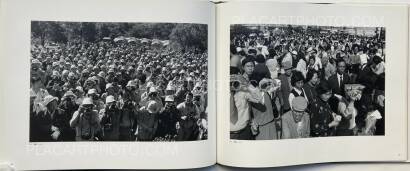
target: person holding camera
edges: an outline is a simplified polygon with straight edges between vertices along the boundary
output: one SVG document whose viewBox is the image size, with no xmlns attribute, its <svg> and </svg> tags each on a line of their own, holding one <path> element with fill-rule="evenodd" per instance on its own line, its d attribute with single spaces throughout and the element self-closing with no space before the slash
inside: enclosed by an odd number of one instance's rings
<svg viewBox="0 0 410 171">
<path fill-rule="evenodd" d="M 72 117 L 74 112 L 78 109 L 79 105 L 75 103 L 76 97 L 76 95 L 71 91 L 67 91 L 62 98 L 60 104 L 59 103 L 59 108 L 65 111 L 65 116 L 68 118 L 67 123 L 67 125 L 69 121 Z M 68 141 L 74 141 L 75 139 L 75 130 L 71 128 L 68 126 L 69 128 L 67 129 L 66 136 L 64 136 L 65 139 L 63 140 Z"/>
<path fill-rule="evenodd" d="M 165 104 L 161 111 L 159 115 L 159 122 L 158 126 L 157 137 L 172 138 L 176 135 L 176 128 L 175 126 L 178 120 L 178 116 L 180 116 L 179 112 L 174 102 L 174 97 L 173 95 L 169 95 L 165 97 Z"/>
<path fill-rule="evenodd" d="M 158 116 L 157 116 L 161 109 L 160 104 L 156 102 L 158 101 L 152 100 L 147 101 L 147 105 L 141 108 L 136 117 L 137 121 L 137 127 L 135 133 L 137 142 L 138 141 L 153 141 L 155 137 L 156 131 L 157 133 L 158 123 Z"/>
<path fill-rule="evenodd" d="M 101 100 L 100 99 L 99 94 L 98 94 L 96 89 L 92 88 L 94 89 L 89 89 L 87 93 L 87 97 L 89 97 L 93 100 L 94 108 L 98 112 L 102 110 L 103 108 L 104 110 L 104 102 Z"/>
<path fill-rule="evenodd" d="M 230 139 L 246 140 L 250 140 L 254 139 L 254 137 L 251 128 L 251 109 L 250 102 L 258 104 L 258 103 L 262 103 L 262 97 L 257 93 L 251 93 L 250 87 L 248 81 L 242 76 L 238 72 L 234 73 L 231 73 L 230 81 L 231 87 L 231 109 L 230 121 L 231 119 L 230 128 Z"/>
<path fill-rule="evenodd" d="M 193 94 L 190 92 L 188 92 L 185 97 L 185 101 L 177 105 L 177 109 L 179 110 L 180 116 L 177 123 L 177 136 L 176 140 L 179 141 L 189 141 L 196 140 L 198 131 L 198 128 L 196 123 L 200 116 L 200 110 L 198 104 L 194 103 L 193 98 Z"/>
<path fill-rule="evenodd" d="M 78 110 L 74 112 L 73 116 L 70 121 L 70 126 L 76 129 L 76 141 L 92 141 L 97 140 L 95 134 L 99 131 L 100 127 L 100 120 L 98 114 L 96 110 L 93 110 L 94 106 L 93 102 L 91 98 L 87 97 L 88 98 L 84 98 L 82 103 Z"/>
<path fill-rule="evenodd" d="M 261 95 L 262 99 L 261 103 L 251 103 L 253 117 L 252 122 L 255 128 L 254 132 L 256 133 L 255 138 L 257 140 L 267 140 L 278 139 L 277 131 L 276 129 L 276 125 L 274 121 L 274 106 L 276 99 L 276 92 L 279 87 L 275 86 L 275 80 L 268 79 L 264 77 L 259 83 L 259 88 Z M 273 96 L 269 95 L 272 94 Z"/>
<path fill-rule="evenodd" d="M 128 141 L 132 140 L 134 123 L 135 123 L 135 115 L 139 107 L 140 96 L 137 92 L 137 87 L 136 82 L 132 80 L 127 83 L 126 88 L 123 92 L 123 95 L 121 96 L 120 103 L 119 102 L 120 106 L 121 114 L 120 112 L 119 139 L 121 141 Z"/>
<path fill-rule="evenodd" d="M 102 132 L 103 140 L 106 141 L 115 141 L 119 140 L 119 135 L 120 117 L 122 112 L 119 108 L 114 98 L 114 96 L 110 95 L 111 96 L 107 96 L 106 101 L 105 107 L 100 112 L 100 124 L 102 127 Z"/>
<path fill-rule="evenodd" d="M 64 93 L 62 89 L 62 84 L 63 86 L 64 82 L 62 82 L 59 76 L 59 75 L 58 71 L 52 71 L 52 75 L 51 75 L 49 80 L 46 86 L 46 88 L 49 93 L 50 94 L 56 97 L 60 98 L 62 97 Z"/>
<path fill-rule="evenodd" d="M 65 91 L 72 90 L 76 89 L 77 86 L 82 86 L 76 81 L 76 77 L 75 73 L 71 72 L 70 71 L 67 77 L 67 81 L 63 86 L 63 90 Z"/>
</svg>

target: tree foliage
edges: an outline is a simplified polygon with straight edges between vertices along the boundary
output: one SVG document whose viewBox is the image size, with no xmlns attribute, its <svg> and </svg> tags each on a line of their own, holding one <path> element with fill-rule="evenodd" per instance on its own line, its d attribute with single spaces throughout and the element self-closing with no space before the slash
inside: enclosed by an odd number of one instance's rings
<svg viewBox="0 0 410 171">
<path fill-rule="evenodd" d="M 207 25 L 203 24 L 190 24 L 168 23 L 122 23 L 92 22 L 66 22 L 44 21 L 31 21 L 31 33 L 33 38 L 41 40 L 43 45 L 45 40 L 53 42 L 64 43 L 68 41 L 77 40 L 92 42 L 98 41 L 106 37 L 114 38 L 120 36 L 142 38 L 165 40 L 170 40 L 172 46 L 180 48 L 198 48 L 205 51 L 207 47 Z"/>
<path fill-rule="evenodd" d="M 201 24 L 178 24 L 172 31 L 170 35 L 170 41 L 172 42 L 174 46 L 178 46 L 185 49 L 190 47 L 191 46 L 197 47 L 201 50 L 203 50 L 207 49 L 207 43 L 208 39 L 207 38 L 207 34 L 203 34 L 208 32 L 207 31 L 207 25 Z"/>
</svg>

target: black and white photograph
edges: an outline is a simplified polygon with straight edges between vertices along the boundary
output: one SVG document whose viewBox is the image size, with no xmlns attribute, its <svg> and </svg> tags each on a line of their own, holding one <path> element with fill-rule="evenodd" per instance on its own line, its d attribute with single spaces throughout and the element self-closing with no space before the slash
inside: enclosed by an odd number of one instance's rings
<svg viewBox="0 0 410 171">
<path fill-rule="evenodd" d="M 206 140 L 208 127 L 207 121 L 208 93 L 207 89 L 208 73 L 208 29 L 206 24 L 181 23 L 157 23 L 83 22 L 49 21 L 31 21 L 30 78 L 30 110 L 29 142 L 95 141 L 189 141 Z"/>
<path fill-rule="evenodd" d="M 310 25 L 262 24 L 231 24 L 230 30 L 230 140 L 270 140 L 344 136 L 385 136 L 385 131 L 385 49 L 385 27 L 357 27 L 347 26 L 343 27 Z"/>
</svg>

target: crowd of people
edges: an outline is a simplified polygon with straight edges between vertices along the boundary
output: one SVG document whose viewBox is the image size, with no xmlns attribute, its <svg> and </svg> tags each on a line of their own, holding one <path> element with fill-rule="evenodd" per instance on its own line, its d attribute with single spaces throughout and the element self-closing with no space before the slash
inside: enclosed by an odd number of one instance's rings
<svg viewBox="0 0 410 171">
<path fill-rule="evenodd" d="M 148 41 L 142 42 L 115 41 L 105 38 L 95 42 L 89 42 L 79 39 L 72 39 L 65 43 L 32 41 L 31 52 L 30 109 L 30 142 L 67 141 L 190 141 L 207 139 L 207 53 L 195 48 L 185 49 L 177 49 L 152 43 Z"/>
<path fill-rule="evenodd" d="M 358 136 L 385 135 L 384 121 L 385 117 L 384 111 L 385 59 L 384 51 L 385 41 L 380 29 L 372 35 L 361 35 L 347 32 L 340 28 L 336 31 L 317 30 L 284 28 L 270 26 L 272 27 L 255 29 L 250 33 L 243 33 L 237 32 L 231 35 L 230 62 L 230 138 L 242 140 L 263 140 L 337 136 Z"/>
</svg>

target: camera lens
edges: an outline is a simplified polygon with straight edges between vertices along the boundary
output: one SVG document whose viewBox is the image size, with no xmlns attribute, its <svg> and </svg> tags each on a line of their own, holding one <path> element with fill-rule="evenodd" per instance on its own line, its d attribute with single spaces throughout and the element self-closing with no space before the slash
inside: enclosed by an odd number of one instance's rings
<svg viewBox="0 0 410 171">
<path fill-rule="evenodd" d="M 233 81 L 232 83 L 231 81 L 231 87 L 235 89 L 238 89 L 240 85 L 241 84 L 237 81 Z"/>
</svg>

